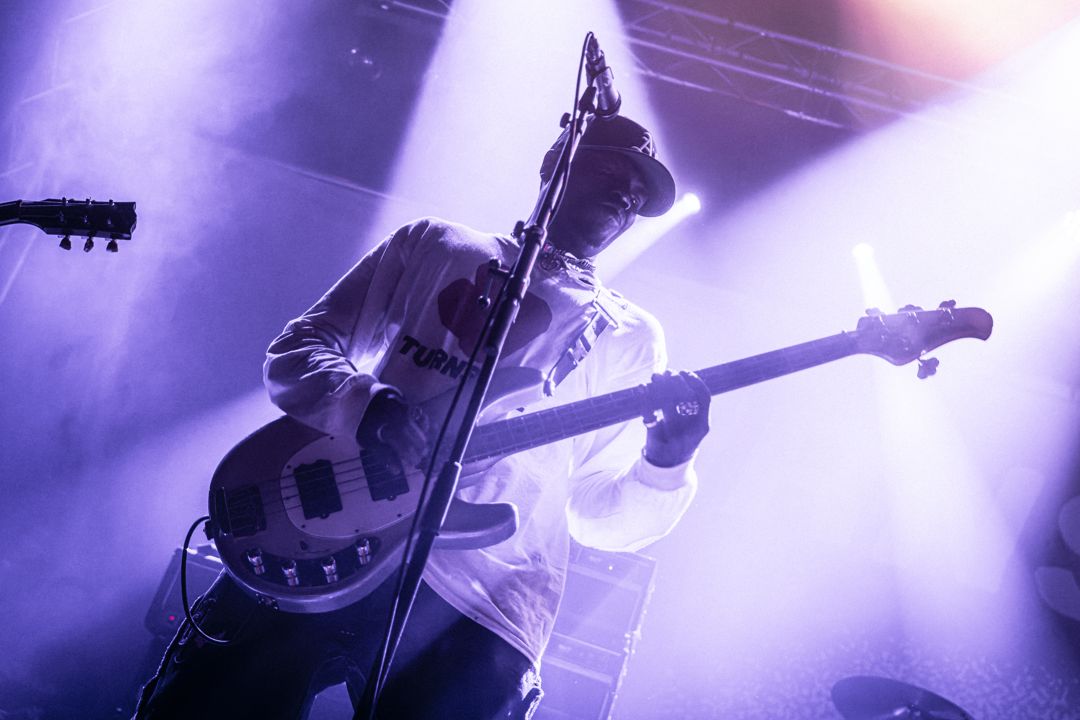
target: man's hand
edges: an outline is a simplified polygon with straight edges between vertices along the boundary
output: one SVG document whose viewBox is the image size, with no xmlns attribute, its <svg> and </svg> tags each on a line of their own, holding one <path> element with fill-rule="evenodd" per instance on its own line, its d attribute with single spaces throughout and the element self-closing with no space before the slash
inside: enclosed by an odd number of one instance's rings
<svg viewBox="0 0 1080 720">
<path fill-rule="evenodd" d="M 669 371 L 662 374 L 654 374 L 652 378 L 651 395 L 660 402 L 660 412 L 645 417 L 645 423 L 648 430 L 644 454 L 647 462 L 660 467 L 673 467 L 689 460 L 709 430 L 709 411 L 711 396 L 705 384 L 695 373 L 684 371 L 674 375 Z"/>
<path fill-rule="evenodd" d="M 424 457 L 427 449 L 426 417 L 416 408 L 411 408 L 404 400 L 401 394 L 393 390 L 383 390 L 372 398 L 359 425 L 356 435 L 357 442 L 363 447 L 385 446 L 394 452 L 405 469 L 417 467 Z"/>
</svg>

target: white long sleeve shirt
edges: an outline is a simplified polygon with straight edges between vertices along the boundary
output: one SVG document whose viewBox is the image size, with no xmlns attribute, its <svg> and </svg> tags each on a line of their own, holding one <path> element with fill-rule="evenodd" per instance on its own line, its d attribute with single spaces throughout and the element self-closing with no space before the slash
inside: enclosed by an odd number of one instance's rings
<svg viewBox="0 0 1080 720">
<path fill-rule="evenodd" d="M 353 436 L 373 393 L 389 385 L 399 389 L 410 403 L 419 404 L 454 388 L 484 319 L 475 297 L 486 288 L 488 262 L 495 257 L 508 267 L 518 255 L 515 239 L 481 232 L 430 217 L 401 228 L 373 249 L 304 314 L 290 323 L 269 348 L 263 375 L 272 400 L 292 417 L 328 434 Z M 645 434 L 642 422 L 627 422 L 509 456 L 486 470 L 481 480 L 458 491 L 469 502 L 511 502 L 518 508 L 520 526 L 510 539 L 480 550 L 434 550 L 424 580 L 453 607 L 499 635 L 538 665 L 552 628 L 566 577 L 570 534 L 582 544 L 606 550 L 634 551 L 667 534 L 686 510 L 698 484 L 690 462 L 673 468 L 656 468 L 641 457 Z M 538 265 L 505 347 L 500 367 L 527 368 L 546 376 L 588 323 L 600 285 L 591 273 L 573 267 Z M 652 315 L 628 303 L 585 359 L 549 396 L 527 406 L 530 412 L 642 384 L 667 364 L 661 329 Z"/>
</svg>

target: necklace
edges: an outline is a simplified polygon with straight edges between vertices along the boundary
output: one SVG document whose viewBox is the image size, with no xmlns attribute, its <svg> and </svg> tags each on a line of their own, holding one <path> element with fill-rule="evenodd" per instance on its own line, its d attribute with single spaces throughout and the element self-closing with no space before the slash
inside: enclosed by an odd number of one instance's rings
<svg viewBox="0 0 1080 720">
<path fill-rule="evenodd" d="M 540 266 L 549 272 L 553 272 L 561 268 L 591 275 L 595 273 L 595 264 L 587 258 L 578 258 L 570 253 L 561 250 L 547 243 L 542 249 L 539 259 Z"/>
</svg>

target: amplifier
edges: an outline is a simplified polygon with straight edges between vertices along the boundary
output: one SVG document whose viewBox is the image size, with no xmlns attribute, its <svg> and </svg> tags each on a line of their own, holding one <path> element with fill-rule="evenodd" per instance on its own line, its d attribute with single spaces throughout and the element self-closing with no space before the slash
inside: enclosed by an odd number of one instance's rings
<svg viewBox="0 0 1080 720">
<path fill-rule="evenodd" d="M 605 649 L 622 652 L 628 649 L 628 643 L 637 636 L 645 609 L 653 588 L 656 561 L 638 554 L 603 552 L 576 545 L 572 547 L 566 586 L 554 630 L 558 633 L 584 641 Z"/>
<path fill-rule="evenodd" d="M 174 553 L 169 565 L 159 585 L 145 618 L 145 627 L 157 638 L 170 639 L 185 617 L 182 602 L 180 587 L 180 564 L 182 550 L 178 548 Z M 191 603 L 208 590 L 223 569 L 223 565 L 212 545 L 205 544 L 188 550 L 187 570 L 188 598 Z"/>
<path fill-rule="evenodd" d="M 533 720 L 607 720 L 610 716 L 615 698 L 618 683 L 608 674 L 593 671 L 589 668 L 570 662 L 565 662 L 547 652 L 544 657 L 541 671 L 544 695 L 539 707 L 533 716 Z M 621 664 L 626 658 L 620 658 Z"/>
<path fill-rule="evenodd" d="M 643 616 L 654 586 L 655 560 L 636 554 L 603 552 L 572 544 L 566 587 L 552 637 L 542 660 L 541 676 L 545 695 L 533 720 L 606 720 L 610 717 L 615 699 L 640 632 Z"/>
</svg>

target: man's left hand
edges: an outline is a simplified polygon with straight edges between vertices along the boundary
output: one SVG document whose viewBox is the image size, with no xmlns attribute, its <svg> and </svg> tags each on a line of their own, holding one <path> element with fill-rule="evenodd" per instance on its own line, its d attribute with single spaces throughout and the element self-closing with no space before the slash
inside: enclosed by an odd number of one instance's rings
<svg viewBox="0 0 1080 720">
<path fill-rule="evenodd" d="M 673 467 L 689 460 L 709 430 L 709 412 L 711 397 L 706 384 L 694 373 L 686 371 L 674 374 L 669 371 L 662 374 L 653 374 L 651 391 L 661 404 L 659 412 L 645 418 L 645 424 L 648 429 L 644 455 L 647 462 L 660 467 Z"/>
</svg>

